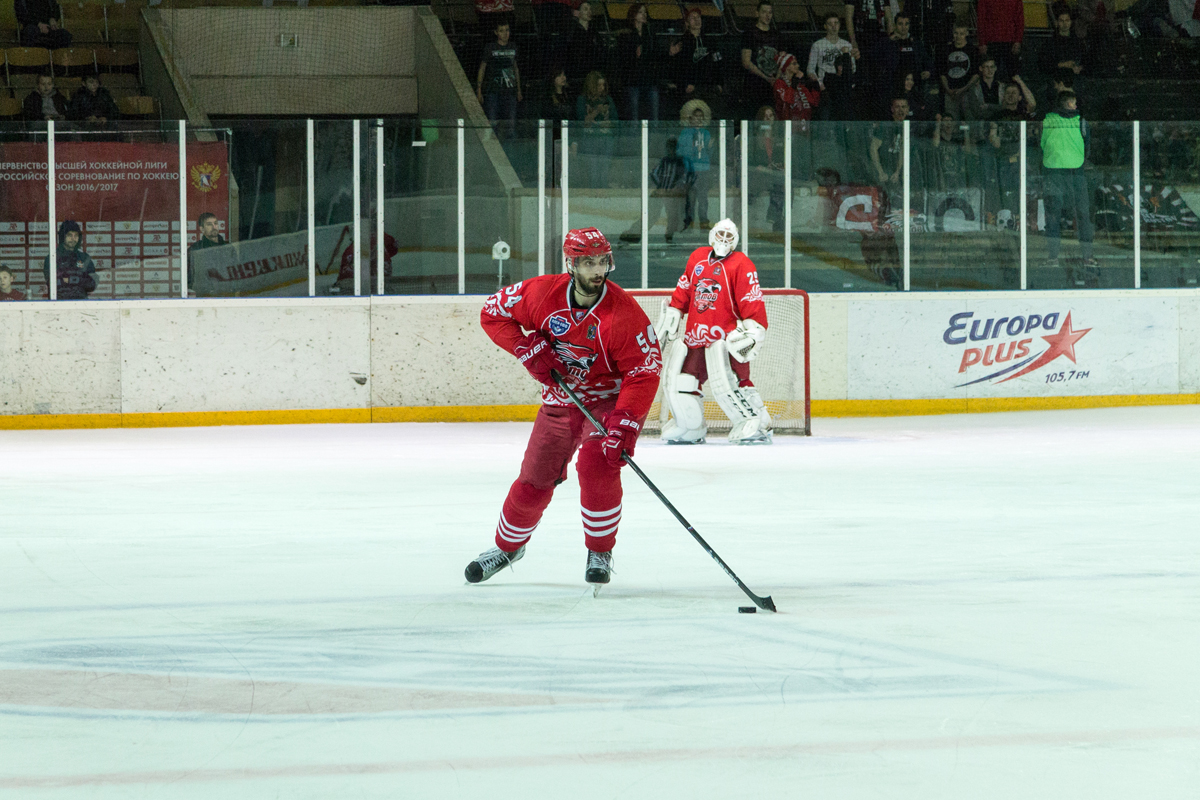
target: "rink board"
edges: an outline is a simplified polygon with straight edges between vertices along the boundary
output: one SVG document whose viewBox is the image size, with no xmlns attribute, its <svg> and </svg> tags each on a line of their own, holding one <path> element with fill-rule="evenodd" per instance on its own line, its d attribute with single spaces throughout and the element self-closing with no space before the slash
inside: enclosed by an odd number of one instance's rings
<svg viewBox="0 0 1200 800">
<path fill-rule="evenodd" d="M 478 325 L 483 296 L 424 296 L 420 297 L 139 300 L 0 304 L 0 427 L 104 427 L 372 421 L 475 421 L 532 419 L 539 391 L 519 364 L 489 341 Z M 1200 402 L 1200 297 L 1188 290 L 1133 291 L 812 296 L 812 390 L 814 416 L 945 413 Z M 1023 375 L 976 379 L 1043 355 L 1066 333 L 1072 347 Z M 992 335 L 981 337 L 989 320 Z"/>
</svg>

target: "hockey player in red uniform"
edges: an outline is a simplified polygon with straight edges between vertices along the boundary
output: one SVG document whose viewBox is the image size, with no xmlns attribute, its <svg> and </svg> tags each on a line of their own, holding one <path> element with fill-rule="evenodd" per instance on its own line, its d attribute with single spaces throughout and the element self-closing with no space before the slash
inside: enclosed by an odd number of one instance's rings
<svg viewBox="0 0 1200 800">
<path fill-rule="evenodd" d="M 588 551 L 585 580 L 593 584 L 608 584 L 612 568 L 612 552 L 622 511 L 621 456 L 633 453 L 636 440 L 657 391 L 662 355 L 651 323 L 635 299 L 606 278 L 614 267 L 611 246 L 595 227 L 569 231 L 563 245 L 567 274 L 538 276 L 507 287 L 486 300 L 481 315 L 482 328 L 497 345 L 514 355 L 542 385 L 542 400 L 520 470 L 504 501 L 495 535 L 495 547 L 481 554 L 465 568 L 467 582 L 480 583 L 520 558 L 557 485 L 566 479 L 567 467 L 576 450 L 585 544 Z M 607 436 L 596 430 L 551 377 L 552 370 L 560 374 L 607 429 Z"/>
<path fill-rule="evenodd" d="M 664 398 L 672 417 L 663 428 L 662 439 L 669 444 L 704 444 L 707 433 L 700 387 L 707 381 L 720 407 L 733 423 L 728 439 L 733 444 L 766 444 L 771 442 L 771 418 L 750 378 L 749 364 L 759 353 L 766 336 L 768 318 L 754 263 L 736 248 L 739 240 L 737 226 L 726 218 L 711 228 L 708 247 L 695 249 L 655 329 L 663 344 L 678 339 L 683 314 L 688 316 L 682 347 L 671 347 L 664 370 Z"/>
</svg>

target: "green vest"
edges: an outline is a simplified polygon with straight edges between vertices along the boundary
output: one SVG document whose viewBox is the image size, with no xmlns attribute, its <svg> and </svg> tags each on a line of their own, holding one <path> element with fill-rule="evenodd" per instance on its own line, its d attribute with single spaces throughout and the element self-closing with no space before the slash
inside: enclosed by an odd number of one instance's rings
<svg viewBox="0 0 1200 800">
<path fill-rule="evenodd" d="M 1066 118 L 1055 111 L 1047 114 L 1043 122 L 1041 145 L 1043 152 L 1043 166 L 1047 168 L 1060 169 L 1074 169 L 1082 167 L 1085 159 L 1085 146 L 1082 128 L 1082 119 L 1078 114 Z"/>
</svg>

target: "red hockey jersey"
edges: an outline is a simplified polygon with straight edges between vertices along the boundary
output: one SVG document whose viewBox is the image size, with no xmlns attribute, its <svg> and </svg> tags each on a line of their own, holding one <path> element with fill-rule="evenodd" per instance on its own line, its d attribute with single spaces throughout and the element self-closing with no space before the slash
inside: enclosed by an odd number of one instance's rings
<svg viewBox="0 0 1200 800">
<path fill-rule="evenodd" d="M 585 403 L 617 396 L 616 408 L 642 419 L 648 413 L 658 386 L 662 362 L 661 351 L 649 319 L 635 299 L 611 281 L 606 282 L 602 298 L 589 309 L 573 308 L 570 299 L 572 277 L 567 274 L 537 276 L 507 287 L 488 298 L 481 312 L 481 324 L 488 336 L 503 349 L 512 354 L 527 331 L 540 331 L 548 336 L 557 354 L 570 374 L 565 377 Z M 573 403 L 561 389 L 543 386 L 542 402 L 547 405 L 571 407 Z"/>
<path fill-rule="evenodd" d="M 743 253 L 736 250 L 722 259 L 715 258 L 711 247 L 700 247 L 692 253 L 672 295 L 670 305 L 680 310 L 687 318 L 683 341 L 688 348 L 705 347 L 720 339 L 735 328 L 739 320 L 752 319 L 767 328 L 766 310 L 754 263 Z"/>
</svg>

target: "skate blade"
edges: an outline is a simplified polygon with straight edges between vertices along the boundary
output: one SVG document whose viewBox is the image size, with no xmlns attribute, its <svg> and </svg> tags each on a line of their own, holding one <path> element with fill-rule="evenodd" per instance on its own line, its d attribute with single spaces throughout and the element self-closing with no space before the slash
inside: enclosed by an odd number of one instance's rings
<svg viewBox="0 0 1200 800">
<path fill-rule="evenodd" d="M 597 598 L 603 585 L 604 584 L 593 584 L 593 598 Z"/>
</svg>

